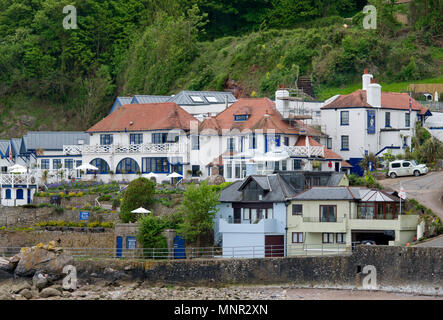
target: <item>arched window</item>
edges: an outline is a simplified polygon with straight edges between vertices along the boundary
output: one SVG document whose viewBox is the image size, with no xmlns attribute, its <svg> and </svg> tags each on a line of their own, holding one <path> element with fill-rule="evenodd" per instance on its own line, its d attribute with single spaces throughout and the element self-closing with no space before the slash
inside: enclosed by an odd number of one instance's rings
<svg viewBox="0 0 443 320">
<path fill-rule="evenodd" d="M 140 169 L 140 168 L 136 161 L 130 158 L 126 158 L 122 160 L 121 160 L 117 166 L 116 171 L 117 174 L 123 174 L 121 173 L 130 174 L 134 174 L 141 170 Z"/>
<path fill-rule="evenodd" d="M 98 168 L 98 173 L 101 174 L 108 174 L 110 170 L 110 168 L 107 162 L 104 160 L 100 158 L 96 158 L 91 161 L 90 164 Z M 94 173 L 91 171 L 92 172 L 87 171 L 89 172 L 87 173 Z"/>
<path fill-rule="evenodd" d="M 11 189 L 6 189 L 5 192 L 5 199 L 11 199 Z"/>
<path fill-rule="evenodd" d="M 16 199 L 24 199 L 24 194 L 23 189 L 17 189 L 16 194 Z"/>
</svg>

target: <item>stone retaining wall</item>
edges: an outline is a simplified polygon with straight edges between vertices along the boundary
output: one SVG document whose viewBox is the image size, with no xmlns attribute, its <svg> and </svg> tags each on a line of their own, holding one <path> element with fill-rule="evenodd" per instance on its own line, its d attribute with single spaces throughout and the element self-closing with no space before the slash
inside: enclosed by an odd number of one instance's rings
<svg viewBox="0 0 443 320">
<path fill-rule="evenodd" d="M 47 243 L 50 241 L 56 241 L 58 246 L 68 248 L 110 248 L 114 247 L 114 239 L 115 237 L 112 229 L 102 233 L 76 232 L 48 231 L 0 231 L 0 255 L 3 253 L 2 248 L 9 247 L 28 247 L 33 246 L 39 243 Z"/>
<path fill-rule="evenodd" d="M 25 227 L 32 226 L 39 222 L 51 220 L 60 221 L 62 220 L 76 222 L 81 222 L 80 217 L 80 209 L 68 210 L 65 209 L 63 213 L 56 213 L 53 208 L 49 207 L 35 208 L 13 207 L 0 207 L 0 226 L 16 227 Z M 89 221 L 109 222 L 110 221 L 120 221 L 118 212 L 101 213 L 89 210 L 90 214 Z"/>
<path fill-rule="evenodd" d="M 100 196 L 97 194 L 90 194 L 80 197 L 61 198 L 61 206 L 66 207 L 64 206 L 78 207 L 76 206 L 84 207 L 87 203 L 91 206 L 95 206 L 95 199 Z M 50 203 L 50 197 L 34 197 L 33 200 L 33 204 L 37 205 L 41 203 Z"/>
<path fill-rule="evenodd" d="M 362 279 L 368 275 L 361 273 L 366 265 L 373 265 L 376 269 L 378 289 L 401 288 L 408 291 L 436 294 L 443 294 L 443 248 L 394 247 L 382 246 L 360 246 L 350 256 L 272 258 L 254 259 L 233 259 L 156 261 L 100 260 L 75 261 L 78 274 L 81 279 L 90 279 L 92 274 L 94 279 L 121 280 L 143 280 L 153 285 L 164 284 L 197 286 L 202 285 L 233 285 L 293 284 L 298 286 L 341 288 L 362 288 Z"/>
</svg>

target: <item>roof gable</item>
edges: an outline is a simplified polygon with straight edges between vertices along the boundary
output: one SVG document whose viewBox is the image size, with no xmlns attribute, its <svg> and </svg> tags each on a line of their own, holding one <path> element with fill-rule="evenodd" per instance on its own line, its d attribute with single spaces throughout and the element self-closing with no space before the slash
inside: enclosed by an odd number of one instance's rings
<svg viewBox="0 0 443 320">
<path fill-rule="evenodd" d="M 330 103 L 320 108 L 323 109 L 331 109 L 354 108 L 358 107 L 369 108 L 375 108 L 367 103 L 367 94 L 366 90 L 359 89 L 349 94 L 345 95 L 341 95 Z M 407 93 L 385 92 L 381 92 L 381 108 L 402 110 L 409 111 L 409 94 Z M 412 105 L 411 107 L 413 111 L 419 111 L 420 114 L 424 114 L 429 110 L 421 105 L 421 104 L 414 99 L 412 99 Z"/>
<path fill-rule="evenodd" d="M 198 120 L 174 103 L 170 102 L 165 103 L 135 104 L 124 105 L 111 114 L 106 117 L 90 128 L 87 132 L 113 132 L 130 131 L 165 130 L 175 129 L 190 130 L 190 122 L 194 121 L 198 122 Z"/>
</svg>

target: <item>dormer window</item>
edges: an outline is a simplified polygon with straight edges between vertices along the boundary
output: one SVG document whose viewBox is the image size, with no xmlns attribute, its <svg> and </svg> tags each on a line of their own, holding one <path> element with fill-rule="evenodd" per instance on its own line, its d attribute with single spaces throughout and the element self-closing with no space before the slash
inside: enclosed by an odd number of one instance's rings
<svg viewBox="0 0 443 320">
<path fill-rule="evenodd" d="M 248 115 L 247 114 L 244 114 L 240 115 L 234 115 L 234 120 L 237 121 L 247 121 L 248 117 Z"/>
</svg>

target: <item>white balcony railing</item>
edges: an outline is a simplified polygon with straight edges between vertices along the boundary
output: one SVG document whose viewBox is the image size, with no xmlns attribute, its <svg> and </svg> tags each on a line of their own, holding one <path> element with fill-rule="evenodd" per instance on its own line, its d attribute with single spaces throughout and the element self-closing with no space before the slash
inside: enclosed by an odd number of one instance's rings
<svg viewBox="0 0 443 320">
<path fill-rule="evenodd" d="M 117 144 L 107 145 L 64 145 L 63 148 L 64 154 L 68 155 L 91 154 L 116 153 L 114 154 L 143 153 L 182 153 L 186 152 L 187 145 L 183 143 L 165 143 L 163 144 L 144 144 L 122 145 Z"/>
<path fill-rule="evenodd" d="M 324 157 L 324 148 L 321 146 L 283 146 L 284 150 L 291 156 L 313 157 Z"/>
<path fill-rule="evenodd" d="M 33 185 L 37 183 L 39 179 L 36 175 L 32 174 L 0 174 L 0 185 Z"/>
</svg>

